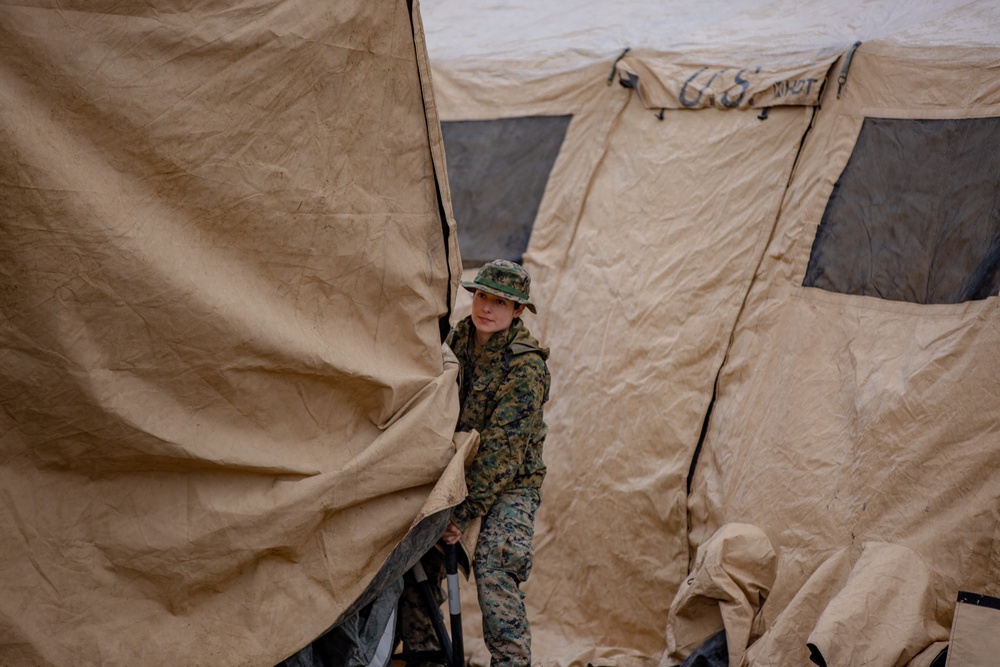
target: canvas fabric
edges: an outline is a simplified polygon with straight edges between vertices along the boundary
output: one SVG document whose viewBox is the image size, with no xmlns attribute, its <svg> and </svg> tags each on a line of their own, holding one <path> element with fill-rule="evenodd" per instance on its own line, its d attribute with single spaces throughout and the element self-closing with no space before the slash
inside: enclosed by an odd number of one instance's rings
<svg viewBox="0 0 1000 667">
<path fill-rule="evenodd" d="M 442 324 L 458 286 L 460 266 L 418 4 L 343 2 L 332 5 L 301 2 L 182 3 L 167 0 L 141 4 L 24 2 L 0 7 L 0 416 L 0 663 L 22 667 L 60 665 L 276 665 L 368 600 L 428 546 L 428 529 L 464 496 L 463 462 L 477 440 L 453 432 L 458 413 L 457 366 L 442 347 Z"/>
<path fill-rule="evenodd" d="M 963 591 L 959 595 L 955 610 L 954 622 L 949 637 L 946 667 L 956 667 L 963 665 L 970 667 L 985 667 L 996 661 L 996 657 L 1000 648 L 1000 600 L 994 597 L 968 593 Z"/>
<path fill-rule="evenodd" d="M 746 524 L 728 524 L 721 527 L 699 550 L 688 577 L 681 585 L 671 604 L 666 638 L 667 646 L 660 664 L 665 666 L 681 664 L 720 631 L 724 632 L 728 653 L 727 665 L 739 664 L 747 646 L 755 639 L 755 620 L 770 591 L 776 567 L 776 554 L 765 533 L 754 526 Z"/>
<path fill-rule="evenodd" d="M 553 350 L 552 377 L 552 399 L 546 407 L 546 495 L 536 520 L 537 543 L 533 575 L 524 587 L 529 618 L 539 619 L 532 628 L 533 656 L 550 664 L 654 665 L 664 650 L 664 628 L 671 600 L 688 572 L 685 480 L 712 392 L 714 370 L 724 357 L 730 331 L 763 248 L 795 157 L 795 146 L 811 120 L 807 107 L 775 108 L 766 124 L 750 113 L 727 119 L 724 111 L 682 112 L 662 122 L 624 87 L 607 85 L 611 62 L 568 74 L 563 80 L 523 82 L 516 92 L 501 82 L 482 102 L 456 89 L 452 98 L 448 75 L 434 77 L 443 118 L 486 116 L 498 106 L 538 94 L 542 100 L 506 107 L 504 113 L 574 113 L 564 146 L 554 167 L 525 258 L 539 314 L 523 316 L 528 327 Z M 469 604 L 462 610 L 470 657 L 485 663 L 478 608 Z M 741 160 L 730 152 L 738 138 L 747 140 L 740 153 L 757 161 L 760 169 L 735 172 L 719 168 L 720 162 Z M 697 185 L 713 192 L 741 192 L 741 197 L 689 197 Z M 655 352 L 667 339 L 692 341 L 667 355 Z M 693 234 L 703 239 L 693 248 L 684 244 Z M 460 293 L 456 317 L 468 308 Z M 609 586 L 612 581 L 643 582 L 635 585 Z M 620 627 L 633 628 L 623 640 Z M 637 494 L 635 480 L 646 480 Z M 648 211 L 661 211 L 654 222 Z M 692 137 L 703 139 L 693 150 Z M 560 400 L 561 389 L 573 398 Z"/>
<path fill-rule="evenodd" d="M 717 398 L 689 501 L 692 547 L 697 549 L 717 527 L 737 519 L 765 530 L 779 555 L 771 594 L 761 611 L 763 635 L 745 654 L 746 665 L 762 666 L 809 661 L 809 640 L 835 664 L 906 664 L 949 636 L 956 594 L 964 585 L 995 596 L 999 532 L 991 508 L 1000 494 L 1000 481 L 990 434 L 994 402 L 984 388 L 999 369 L 988 350 L 996 344 L 997 296 L 965 303 L 927 305 L 830 292 L 801 286 L 815 233 L 832 190 L 849 157 L 864 117 L 963 118 L 1000 115 L 1000 88 L 993 79 L 975 74 L 960 84 L 953 77 L 957 62 L 989 57 L 996 49 L 938 47 L 913 50 L 890 43 L 874 43 L 856 53 L 844 89 L 828 88 L 812 131 L 807 136 L 768 250 L 754 280 L 718 382 Z M 922 85 L 914 90 L 905 81 L 916 62 L 923 71 Z M 852 643 L 846 644 L 832 628 L 854 628 Z"/>
<path fill-rule="evenodd" d="M 648 667 L 665 659 L 670 631 L 681 629 L 670 608 L 703 548 L 724 525 L 745 524 L 765 534 L 775 553 L 773 584 L 746 638 L 756 647 L 729 647 L 752 665 L 809 664 L 809 637 L 841 619 L 862 634 L 852 659 L 881 664 L 928 659 L 951 621 L 954 595 L 965 576 L 990 595 L 1000 567 L 995 509 L 1000 487 L 993 450 L 996 297 L 961 304 L 924 306 L 801 287 L 817 227 L 866 116 L 897 118 L 968 118 L 998 116 L 999 15 L 989 2 L 803 4 L 788 2 L 550 4 L 530 11 L 520 3 L 425 1 L 428 42 L 441 118 L 450 121 L 572 115 L 542 198 L 524 258 L 538 312 L 524 321 L 553 351 L 545 502 L 538 512 L 535 569 L 525 588 L 536 659 L 546 666 Z M 909 611 L 933 609 L 920 627 L 889 623 L 891 638 L 860 619 L 896 612 L 888 596 L 866 613 L 862 597 L 848 591 L 828 610 L 866 550 L 882 544 L 914 578 L 914 588 L 899 592 Z M 478 633 L 477 608 L 463 609 L 467 638 Z M 486 654 L 470 639 L 473 659 L 484 665 Z M 460 293 L 455 316 L 467 313 L 468 299 Z M 765 563 L 752 580 L 766 580 Z"/>
<path fill-rule="evenodd" d="M 437 120 L 572 114 L 524 255 L 539 313 L 525 321 L 553 350 L 545 502 L 537 515 L 534 572 L 524 587 L 536 659 L 548 666 L 650 667 L 666 650 L 671 605 L 701 551 L 721 527 L 739 522 L 763 531 L 776 554 L 775 577 L 742 659 L 749 666 L 808 664 L 810 648 L 871 664 L 927 664 L 952 625 L 958 589 L 998 597 L 1000 472 L 995 453 L 997 297 L 957 304 L 922 305 L 802 287 L 817 227 L 866 117 L 955 119 L 1000 116 L 1000 20 L 990 0 L 804 3 L 787 0 L 544 4 L 430 0 L 418 3 L 277 3 L 116 5 L 30 2 L 0 8 L 0 393 L 0 580 L 0 654 L 14 664 L 273 664 L 311 641 L 418 554 L 428 525 L 463 497 L 462 466 L 476 439 L 456 435 L 456 374 L 439 345 L 443 318 L 467 308 L 460 272 Z M 822 94 L 788 106 L 724 95 L 720 73 L 780 72 L 782 91 L 795 91 L 826 65 Z M 871 608 L 850 591 L 884 563 L 899 563 L 900 596 L 875 596 Z M 477 605 L 462 611 L 471 660 L 486 663 Z M 839 623 L 860 629 L 853 654 L 823 631 Z M 704 106 L 683 109 L 688 81 L 702 84 Z M 863 623 L 902 610 L 906 624 Z"/>
</svg>

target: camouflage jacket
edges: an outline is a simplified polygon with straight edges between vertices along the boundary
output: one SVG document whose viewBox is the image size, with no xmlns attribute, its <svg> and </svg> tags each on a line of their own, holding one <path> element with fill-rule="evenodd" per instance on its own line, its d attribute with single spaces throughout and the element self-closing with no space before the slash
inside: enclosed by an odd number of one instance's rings
<svg viewBox="0 0 1000 667">
<path fill-rule="evenodd" d="M 456 431 L 477 430 L 481 437 L 479 449 L 466 472 L 468 496 L 453 512 L 452 519 L 462 531 L 474 517 L 485 515 L 497 497 L 508 488 L 540 488 L 546 471 L 542 458 L 542 447 L 547 431 L 541 406 L 548 400 L 550 376 L 546 363 L 548 349 L 539 346 L 518 317 L 507 331 L 493 334 L 477 360 L 474 349 L 475 328 L 468 316 L 453 329 L 446 340 L 460 361 L 460 414 Z"/>
</svg>

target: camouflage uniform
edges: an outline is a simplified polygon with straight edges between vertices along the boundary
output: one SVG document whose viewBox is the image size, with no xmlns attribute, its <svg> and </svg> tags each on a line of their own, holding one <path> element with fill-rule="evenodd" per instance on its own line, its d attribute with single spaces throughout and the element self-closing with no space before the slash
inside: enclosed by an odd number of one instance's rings
<svg viewBox="0 0 1000 667">
<path fill-rule="evenodd" d="M 460 388 L 461 410 L 456 431 L 478 430 L 481 437 L 479 449 L 466 473 L 468 497 L 453 510 L 452 520 L 463 532 L 474 517 L 484 517 L 473 563 L 483 621 L 484 640 L 492 656 L 491 667 L 528 667 L 530 663 L 530 636 L 520 584 L 527 579 L 531 568 L 534 516 L 541 499 L 540 490 L 546 469 L 542 459 L 542 447 L 547 432 L 541 407 L 548 399 L 550 376 L 546 363 L 548 352 L 531 336 L 519 318 L 514 319 L 509 329 L 493 335 L 476 358 L 475 327 L 468 316 L 446 338 L 461 363 Z M 474 283 L 462 283 L 469 291 L 481 290 L 520 302 L 535 311 L 526 294 L 530 279 L 520 266 L 500 259 L 485 266 Z M 421 643 L 425 649 L 438 646 L 428 622 L 424 627 L 431 639 Z M 424 564 L 438 570 L 434 555 Z M 414 631 L 419 621 L 404 621 Z M 413 614 L 405 613 L 401 605 L 401 617 L 413 619 Z"/>
<path fill-rule="evenodd" d="M 540 501 L 540 488 L 546 471 L 542 458 L 542 447 L 547 430 L 543 420 L 542 405 L 547 400 L 550 380 L 545 361 L 549 352 L 539 346 L 518 318 L 507 331 L 492 336 L 477 361 L 473 349 L 474 329 L 468 317 L 457 326 L 448 340 L 462 364 L 461 411 L 457 431 L 477 429 L 481 436 L 480 448 L 466 474 L 469 496 L 454 510 L 452 519 L 462 531 L 475 516 L 484 517 L 474 559 L 474 569 L 483 621 L 484 638 L 492 656 L 491 665 L 530 666 L 530 634 L 519 584 L 527 579 L 532 563 L 533 518 Z"/>
</svg>

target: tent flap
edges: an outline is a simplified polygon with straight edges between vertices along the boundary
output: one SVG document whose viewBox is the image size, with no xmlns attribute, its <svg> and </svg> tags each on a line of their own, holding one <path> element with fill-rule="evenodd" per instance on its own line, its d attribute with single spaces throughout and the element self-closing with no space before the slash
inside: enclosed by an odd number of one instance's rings
<svg viewBox="0 0 1000 667">
<path fill-rule="evenodd" d="M 0 7 L 0 443 L 0 662 L 24 667 L 67 665 L 273 665 L 306 645 L 403 569 L 437 536 L 443 515 L 465 492 L 462 464 L 470 446 L 453 434 L 458 413 L 457 370 L 442 354 L 440 320 L 447 320 L 461 268 L 448 209 L 441 134 L 433 108 L 421 34 L 407 2 L 269 2 L 197 3 L 157 0 L 137 5 L 27 2 Z"/>
</svg>

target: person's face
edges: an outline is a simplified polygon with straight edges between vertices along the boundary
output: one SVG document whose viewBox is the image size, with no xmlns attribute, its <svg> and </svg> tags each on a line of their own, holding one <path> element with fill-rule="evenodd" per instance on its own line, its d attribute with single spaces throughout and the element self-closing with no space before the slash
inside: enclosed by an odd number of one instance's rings
<svg viewBox="0 0 1000 667">
<path fill-rule="evenodd" d="M 472 319 L 480 338 L 480 343 L 484 342 L 495 333 L 503 331 L 510 327 L 514 318 L 519 316 L 524 309 L 524 305 L 518 304 L 511 300 L 496 296 L 483 291 L 476 291 L 473 297 L 472 306 Z"/>
</svg>

